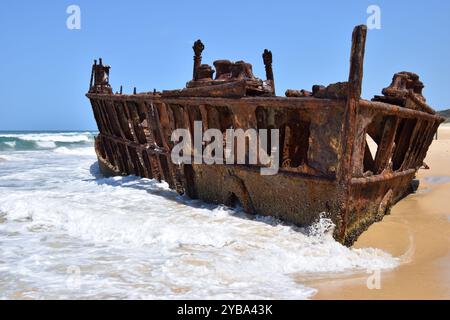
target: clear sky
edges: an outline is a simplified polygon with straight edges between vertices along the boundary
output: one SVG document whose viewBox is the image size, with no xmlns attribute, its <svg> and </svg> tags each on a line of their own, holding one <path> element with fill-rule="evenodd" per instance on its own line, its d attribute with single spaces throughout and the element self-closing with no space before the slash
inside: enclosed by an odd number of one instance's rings
<svg viewBox="0 0 450 320">
<path fill-rule="evenodd" d="M 182 88 L 192 76 L 192 42 L 199 38 L 205 43 L 203 61 L 210 64 L 217 59 L 244 60 L 253 64 L 255 76 L 265 78 L 261 54 L 264 48 L 272 49 L 274 73 L 278 95 L 284 95 L 285 89 L 310 89 L 313 84 L 326 84 L 347 80 L 348 75 L 351 32 L 355 25 L 367 23 L 367 6 L 374 4 L 381 8 L 381 29 L 368 31 L 363 87 L 363 97 L 370 98 L 390 83 L 393 73 L 404 70 L 418 73 L 426 86 L 424 94 L 430 105 L 437 109 L 450 108 L 450 41 L 450 0 L 407 1 L 364 1 L 273 1 L 169 1 L 92 1 L 79 0 L 15 1 L 1 2 L 0 19 L 0 130 L 79 130 L 96 129 L 89 102 L 84 95 L 88 89 L 92 60 L 101 56 L 111 67 L 111 84 L 116 91 L 122 83 L 125 92 L 131 92 L 134 85 L 140 91 Z M 67 6 L 77 4 L 81 10 L 81 30 L 69 30 L 66 26 Z"/>
</svg>

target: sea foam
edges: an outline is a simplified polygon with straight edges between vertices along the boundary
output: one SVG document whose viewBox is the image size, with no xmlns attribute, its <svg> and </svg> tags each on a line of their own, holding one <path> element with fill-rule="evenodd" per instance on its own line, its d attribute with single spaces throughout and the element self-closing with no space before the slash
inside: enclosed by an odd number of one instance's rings
<svg viewBox="0 0 450 320">
<path fill-rule="evenodd" d="M 92 145 L 88 148 L 73 148 L 59 147 L 53 150 L 28 151 L 12 153 L 13 161 L 0 162 L 0 255 L 2 259 L 0 266 L 0 298 L 22 297 L 27 298 L 165 298 L 193 299 L 197 298 L 252 299 L 304 299 L 310 297 L 317 291 L 298 280 L 356 272 L 364 272 L 368 269 L 387 269 L 397 267 L 399 260 L 380 250 L 370 248 L 358 249 L 348 248 L 333 240 L 330 231 L 332 227 L 326 215 L 312 228 L 302 229 L 282 222 L 270 217 L 250 216 L 238 210 L 208 204 L 182 196 L 169 189 L 167 183 L 130 176 L 107 178 L 100 176 Z M 74 270 L 79 270 L 79 286 L 70 286 Z"/>
</svg>

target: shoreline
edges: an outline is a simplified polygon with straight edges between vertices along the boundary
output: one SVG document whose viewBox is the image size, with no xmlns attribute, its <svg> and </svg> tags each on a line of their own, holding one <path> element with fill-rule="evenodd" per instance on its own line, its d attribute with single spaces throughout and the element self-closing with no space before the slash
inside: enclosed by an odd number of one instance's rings
<svg viewBox="0 0 450 320">
<path fill-rule="evenodd" d="M 442 123 L 438 133 L 438 140 L 434 140 L 428 152 L 425 162 L 429 165 L 430 169 L 426 170 L 420 169 L 417 176 L 421 182 L 416 193 L 409 195 L 394 206 L 390 215 L 385 216 L 383 220 L 370 226 L 354 244 L 352 248 L 364 248 L 371 247 L 378 248 L 400 259 L 400 265 L 393 270 L 384 270 L 379 273 L 380 289 L 368 289 L 367 282 L 371 274 L 367 273 L 354 274 L 338 278 L 317 280 L 306 283 L 319 291 L 311 299 L 450 299 L 450 125 Z"/>
</svg>

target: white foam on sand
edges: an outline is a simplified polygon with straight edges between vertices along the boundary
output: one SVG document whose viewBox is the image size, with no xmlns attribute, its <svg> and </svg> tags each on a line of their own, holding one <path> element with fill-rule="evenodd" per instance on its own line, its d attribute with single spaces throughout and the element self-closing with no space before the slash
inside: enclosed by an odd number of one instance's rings
<svg viewBox="0 0 450 320">
<path fill-rule="evenodd" d="M 165 183 L 132 177 L 100 178 L 93 149 L 76 151 L 59 148 L 54 150 L 35 151 L 32 158 L 22 151 L 14 161 L 4 162 L 0 168 L 0 278 L 0 298 L 22 297 L 27 298 L 165 298 L 194 299 L 198 298 L 249 299 L 303 299 L 312 296 L 316 290 L 296 281 L 298 275 L 316 277 L 326 274 L 358 272 L 376 268 L 394 268 L 400 261 L 379 249 L 350 249 L 336 242 L 330 234 L 330 221 L 324 218 L 309 232 L 281 223 L 270 217 L 249 218 L 241 212 L 178 196 Z M 74 287 L 73 270 L 77 270 L 77 276 Z"/>
</svg>

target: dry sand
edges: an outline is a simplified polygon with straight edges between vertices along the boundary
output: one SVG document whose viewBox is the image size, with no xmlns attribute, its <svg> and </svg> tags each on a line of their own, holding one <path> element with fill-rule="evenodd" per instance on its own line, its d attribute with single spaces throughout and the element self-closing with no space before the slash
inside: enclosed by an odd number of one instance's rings
<svg viewBox="0 0 450 320">
<path fill-rule="evenodd" d="M 381 222 L 373 224 L 355 243 L 354 248 L 369 247 L 379 248 L 401 259 L 401 264 L 393 270 L 380 272 L 380 289 L 368 289 L 367 281 L 370 274 L 363 273 L 358 275 L 344 276 L 339 278 L 311 281 L 310 285 L 318 289 L 315 299 L 450 299 L 450 124 L 442 124 L 438 133 L 438 140 L 434 140 L 429 150 L 425 161 L 432 169 L 419 171 L 420 186 L 417 192 L 408 196 L 393 207 L 390 215 L 385 217 Z"/>
</svg>

